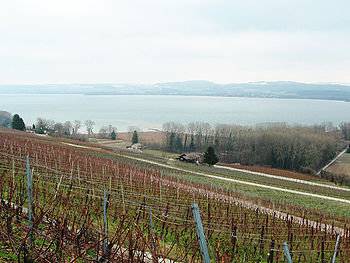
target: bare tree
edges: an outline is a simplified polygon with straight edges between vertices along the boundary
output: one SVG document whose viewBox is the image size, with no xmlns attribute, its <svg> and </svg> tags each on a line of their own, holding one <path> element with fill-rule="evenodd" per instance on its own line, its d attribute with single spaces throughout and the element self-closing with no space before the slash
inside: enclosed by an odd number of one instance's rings
<svg viewBox="0 0 350 263">
<path fill-rule="evenodd" d="M 4 111 L 0 111 L 0 126 L 6 127 L 10 127 L 11 125 L 12 116 L 11 113 Z"/>
<path fill-rule="evenodd" d="M 70 121 L 66 121 L 63 125 L 63 131 L 65 135 L 70 135 L 72 133 L 73 127 L 72 123 Z"/>
<path fill-rule="evenodd" d="M 109 131 L 108 127 L 104 126 L 100 128 L 99 133 L 99 138 L 101 139 L 105 139 L 109 138 L 109 134 L 111 134 L 107 131 Z"/>
<path fill-rule="evenodd" d="M 54 120 L 50 120 L 42 118 L 38 117 L 40 118 L 37 118 L 37 122 L 36 127 L 37 129 L 48 130 L 46 131 L 50 130 L 53 131 L 54 129 L 55 122 Z"/>
<path fill-rule="evenodd" d="M 74 120 L 73 122 L 74 132 L 76 135 L 81 127 L 81 121 L 79 120 Z"/>
<path fill-rule="evenodd" d="M 62 136 L 64 133 L 64 127 L 62 123 L 55 123 L 53 127 L 55 137 L 56 136 Z"/>
<path fill-rule="evenodd" d="M 340 128 L 342 132 L 343 136 L 345 140 L 350 140 L 350 123 L 348 122 L 344 122 L 340 124 Z"/>
<path fill-rule="evenodd" d="M 46 119 L 42 118 L 38 117 L 40 118 L 37 118 L 36 128 L 39 129 L 46 130 L 47 128 L 47 126 Z"/>
<path fill-rule="evenodd" d="M 179 134 L 184 132 L 185 130 L 185 128 L 183 124 L 176 122 L 168 122 L 164 124 L 163 125 L 163 130 L 166 132 L 170 133 L 174 133 Z"/>
<path fill-rule="evenodd" d="M 53 129 L 54 131 L 54 126 L 56 122 L 53 120 L 49 119 L 48 121 L 47 119 L 48 129 L 52 131 Z"/>
<path fill-rule="evenodd" d="M 140 132 L 140 128 L 136 126 L 128 126 L 128 132 L 131 133 L 132 133 L 136 130 L 138 132 Z"/>
<path fill-rule="evenodd" d="M 91 135 L 93 132 L 93 127 L 95 124 L 96 123 L 91 120 L 86 120 L 84 124 L 85 124 L 88 135 Z"/>
<path fill-rule="evenodd" d="M 110 134 L 113 132 L 111 131 L 117 132 L 117 127 L 113 126 L 114 125 L 109 125 L 108 128 L 108 133 Z"/>
</svg>

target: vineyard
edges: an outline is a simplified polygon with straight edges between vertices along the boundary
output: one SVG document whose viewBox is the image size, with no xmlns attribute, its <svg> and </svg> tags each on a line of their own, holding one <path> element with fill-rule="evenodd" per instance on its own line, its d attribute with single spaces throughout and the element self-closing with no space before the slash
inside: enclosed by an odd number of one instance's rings
<svg viewBox="0 0 350 263">
<path fill-rule="evenodd" d="M 233 189 L 233 185 L 222 186 L 191 179 L 191 174 L 168 168 L 156 166 L 127 158 L 120 152 L 116 153 L 89 145 L 75 147 L 50 139 L 0 130 L 0 261 L 19 262 L 201 262 L 202 258 L 191 204 L 198 204 L 211 262 L 286 262 L 282 244 L 287 241 L 293 262 L 331 262 L 337 238 L 340 235 L 336 262 L 348 262 L 350 257 L 350 236 L 347 217 L 334 218 L 332 223 L 323 223 L 322 213 L 311 207 L 288 206 L 288 215 L 283 217 L 279 207 L 288 205 L 268 199 L 258 200 L 250 199 Z"/>
</svg>

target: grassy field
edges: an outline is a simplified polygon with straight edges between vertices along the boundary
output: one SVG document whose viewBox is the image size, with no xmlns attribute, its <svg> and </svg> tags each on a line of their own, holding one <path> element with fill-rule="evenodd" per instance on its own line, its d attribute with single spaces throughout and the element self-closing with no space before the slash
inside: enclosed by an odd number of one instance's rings
<svg viewBox="0 0 350 263">
<path fill-rule="evenodd" d="M 327 172 L 330 172 L 336 174 L 341 174 L 345 175 L 350 176 L 350 153 L 344 153 L 338 160 L 329 167 L 327 168 Z"/>
<path fill-rule="evenodd" d="M 91 143 L 98 144 L 100 145 L 113 147 L 120 148 L 125 148 L 130 145 L 130 143 L 122 140 L 112 140 L 106 139 L 90 138 L 89 141 Z"/>
<path fill-rule="evenodd" d="M 166 152 L 158 150 L 146 149 L 143 150 L 144 153 L 148 153 L 150 154 L 159 156 L 166 159 L 172 158 L 173 159 L 177 158 L 179 155 L 180 154 Z"/>
<path fill-rule="evenodd" d="M 138 132 L 138 134 L 139 142 L 142 143 L 146 142 L 149 144 L 160 144 L 165 141 L 165 136 L 163 132 L 150 131 L 148 132 Z M 118 132 L 117 137 L 117 138 L 122 140 L 125 141 L 131 142 L 132 134 L 133 133 L 127 132 Z"/>
</svg>

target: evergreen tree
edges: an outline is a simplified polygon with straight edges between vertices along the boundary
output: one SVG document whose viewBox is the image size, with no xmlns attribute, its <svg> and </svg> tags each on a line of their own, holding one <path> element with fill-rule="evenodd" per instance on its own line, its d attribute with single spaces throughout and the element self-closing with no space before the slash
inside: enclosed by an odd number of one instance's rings
<svg viewBox="0 0 350 263">
<path fill-rule="evenodd" d="M 134 130 L 132 138 L 132 144 L 138 143 L 138 135 L 136 130 Z"/>
<path fill-rule="evenodd" d="M 170 135 L 169 140 L 169 150 L 172 151 L 175 149 L 175 134 L 173 131 Z"/>
<path fill-rule="evenodd" d="M 114 130 L 112 130 L 111 134 L 111 138 L 112 140 L 116 140 L 116 134 Z"/>
<path fill-rule="evenodd" d="M 194 151 L 195 146 L 194 143 L 194 138 L 192 135 L 191 138 L 189 148 L 190 151 Z"/>
<path fill-rule="evenodd" d="M 17 114 L 16 113 L 13 117 L 11 125 L 13 129 L 21 130 L 24 131 L 25 129 L 25 124 L 22 118 Z"/>
<path fill-rule="evenodd" d="M 175 144 L 175 148 L 177 152 L 181 152 L 182 150 L 183 145 L 182 147 L 182 141 L 180 136 L 179 134 L 176 138 Z"/>
<path fill-rule="evenodd" d="M 210 146 L 206 149 L 208 150 L 204 153 L 204 161 L 202 162 L 209 164 L 210 166 L 216 164 L 219 160 L 216 154 L 215 155 L 214 148 Z"/>
</svg>

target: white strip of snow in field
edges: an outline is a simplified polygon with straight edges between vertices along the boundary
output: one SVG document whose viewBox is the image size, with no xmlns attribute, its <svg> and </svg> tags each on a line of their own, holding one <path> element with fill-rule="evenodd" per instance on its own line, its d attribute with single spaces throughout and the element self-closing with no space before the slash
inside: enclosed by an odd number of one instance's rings
<svg viewBox="0 0 350 263">
<path fill-rule="evenodd" d="M 350 189 L 349 188 L 345 188 L 329 185 L 318 183 L 292 178 L 290 178 L 282 176 L 278 176 L 264 173 L 251 171 L 248 170 L 235 168 L 231 167 L 216 165 L 213 167 L 226 169 L 234 171 L 247 173 L 276 179 L 293 182 L 310 185 L 315 186 L 323 187 L 333 189 L 345 191 L 349 191 L 350 193 Z"/>
</svg>

